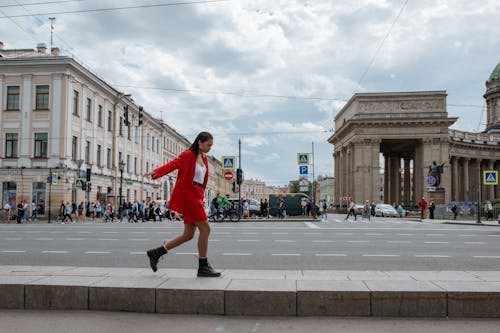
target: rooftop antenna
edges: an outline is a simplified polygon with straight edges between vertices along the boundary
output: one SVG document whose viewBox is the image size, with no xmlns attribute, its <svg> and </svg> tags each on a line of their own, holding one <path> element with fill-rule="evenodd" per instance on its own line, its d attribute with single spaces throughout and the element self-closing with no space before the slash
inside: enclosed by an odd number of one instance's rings
<svg viewBox="0 0 500 333">
<path fill-rule="evenodd" d="M 50 45 L 50 49 L 52 53 L 53 43 L 53 34 L 54 26 L 53 24 L 56 18 L 54 17 L 50 17 L 49 19 L 51 22 L 51 28 Z"/>
</svg>

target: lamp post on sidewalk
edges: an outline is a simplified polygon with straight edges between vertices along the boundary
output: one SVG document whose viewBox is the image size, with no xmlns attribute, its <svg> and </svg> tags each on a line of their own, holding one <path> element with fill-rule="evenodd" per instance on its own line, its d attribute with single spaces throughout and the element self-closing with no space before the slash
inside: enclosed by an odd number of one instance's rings
<svg viewBox="0 0 500 333">
<path fill-rule="evenodd" d="M 125 162 L 122 160 L 119 161 L 120 178 L 120 182 L 119 197 L 119 210 L 121 214 L 122 204 L 122 190 L 123 174 L 125 166 Z"/>
</svg>

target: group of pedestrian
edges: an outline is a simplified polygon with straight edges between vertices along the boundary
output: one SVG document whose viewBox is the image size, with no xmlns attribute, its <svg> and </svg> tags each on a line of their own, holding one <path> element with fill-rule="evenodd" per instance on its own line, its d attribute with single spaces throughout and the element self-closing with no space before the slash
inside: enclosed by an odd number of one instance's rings
<svg viewBox="0 0 500 333">
<path fill-rule="evenodd" d="M 11 205 L 7 200 L 3 207 L 4 215 L 4 219 L 7 223 L 11 220 L 15 219 L 18 224 L 25 223 L 23 222 L 33 221 L 37 219 L 38 212 L 37 211 L 38 207 L 34 199 L 29 205 L 27 200 L 22 200 L 16 205 Z"/>
</svg>

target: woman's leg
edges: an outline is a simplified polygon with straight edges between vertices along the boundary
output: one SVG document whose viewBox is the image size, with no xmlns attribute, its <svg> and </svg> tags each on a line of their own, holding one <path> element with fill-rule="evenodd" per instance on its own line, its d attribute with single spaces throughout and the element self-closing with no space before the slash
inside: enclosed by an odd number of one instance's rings
<svg viewBox="0 0 500 333">
<path fill-rule="evenodd" d="M 208 221 L 201 221 L 203 222 L 198 222 L 194 223 L 198 229 L 199 230 L 198 247 L 199 257 L 201 258 L 205 258 L 207 257 L 208 245 L 208 240 L 210 232 L 210 227 L 208 223 Z"/>
<path fill-rule="evenodd" d="M 170 250 L 192 239 L 196 230 L 196 226 L 195 223 L 186 223 L 188 224 L 184 224 L 184 230 L 183 234 L 178 236 L 171 240 L 165 245 L 165 249 Z"/>
</svg>

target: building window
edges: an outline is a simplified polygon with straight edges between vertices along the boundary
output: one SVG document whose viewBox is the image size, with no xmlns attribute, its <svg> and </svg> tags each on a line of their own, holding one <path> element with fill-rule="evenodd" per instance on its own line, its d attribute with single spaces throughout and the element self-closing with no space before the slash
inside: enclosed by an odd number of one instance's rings
<svg viewBox="0 0 500 333">
<path fill-rule="evenodd" d="M 90 141 L 86 141 L 85 150 L 85 163 L 88 164 L 90 163 Z"/>
<path fill-rule="evenodd" d="M 150 137 L 148 132 L 147 134 L 147 148 L 149 151 L 150 147 L 150 142 L 149 144 Z"/>
<path fill-rule="evenodd" d="M 155 139 L 153 135 L 152 138 L 151 142 L 152 141 L 151 147 L 153 152 L 155 151 L 154 148 L 154 143 Z"/>
<path fill-rule="evenodd" d="M 138 134 L 139 136 L 138 131 L 138 127 L 135 127 L 135 143 L 138 143 Z"/>
<path fill-rule="evenodd" d="M 111 132 L 112 130 L 112 112 L 110 111 L 108 111 L 108 131 Z"/>
<path fill-rule="evenodd" d="M 159 139 L 157 139 L 157 152 L 159 152 Z"/>
<path fill-rule="evenodd" d="M 108 169 L 111 169 L 111 149 L 109 148 L 107 148 L 107 159 L 106 164 Z"/>
<path fill-rule="evenodd" d="M 134 174 L 137 174 L 137 157 L 134 157 Z"/>
<path fill-rule="evenodd" d="M 75 136 L 73 136 L 72 139 L 72 160 L 75 161 L 77 160 L 77 156 L 78 138 Z"/>
<path fill-rule="evenodd" d="M 17 154 L 18 148 L 18 133 L 6 133 L 5 158 L 16 158 L 18 153 Z"/>
<path fill-rule="evenodd" d="M 102 105 L 98 105 L 98 125 L 99 127 L 103 127 L 102 124 L 103 110 Z"/>
<path fill-rule="evenodd" d="M 118 154 L 118 164 L 121 160 L 122 162 L 122 154 L 120 151 Z"/>
<path fill-rule="evenodd" d="M 38 110 L 48 110 L 49 108 L 49 86 L 47 85 L 38 85 L 40 86 L 36 86 L 36 105 L 35 109 Z"/>
<path fill-rule="evenodd" d="M 101 145 L 97 145 L 97 158 L 96 162 L 98 166 L 101 166 L 101 157 L 102 149 Z"/>
<path fill-rule="evenodd" d="M 149 162 L 146 162 L 146 172 L 149 172 Z"/>
<path fill-rule="evenodd" d="M 119 130 L 119 135 L 121 136 L 123 135 L 122 131 L 123 133 L 123 119 L 120 115 Z"/>
<path fill-rule="evenodd" d="M 126 168 L 127 173 L 130 173 L 130 155 L 127 155 Z"/>
<path fill-rule="evenodd" d="M 20 104 L 19 106 L 20 92 L 20 87 L 18 86 L 8 86 L 7 89 L 7 110 L 19 110 Z"/>
<path fill-rule="evenodd" d="M 130 126 L 127 126 L 127 139 L 130 140 L 131 140 L 131 133 Z"/>
<path fill-rule="evenodd" d="M 78 110 L 79 100 L 79 92 L 75 90 L 74 89 L 73 100 L 73 115 L 79 116 Z"/>
<path fill-rule="evenodd" d="M 91 99 L 89 98 L 87 98 L 86 111 L 86 120 L 90 122 L 91 120 Z"/>
<path fill-rule="evenodd" d="M 35 133 L 35 137 L 34 156 L 36 158 L 47 158 L 48 134 L 46 133 Z"/>
</svg>

